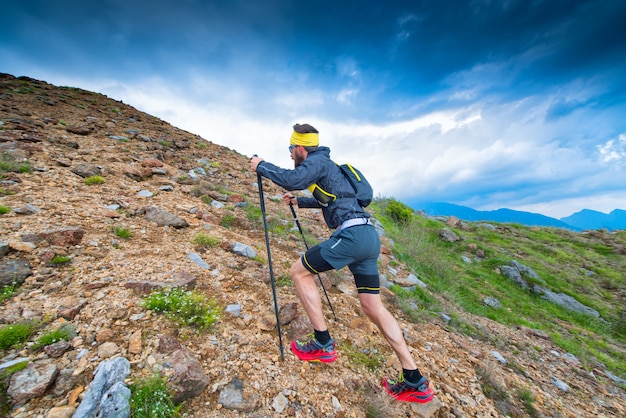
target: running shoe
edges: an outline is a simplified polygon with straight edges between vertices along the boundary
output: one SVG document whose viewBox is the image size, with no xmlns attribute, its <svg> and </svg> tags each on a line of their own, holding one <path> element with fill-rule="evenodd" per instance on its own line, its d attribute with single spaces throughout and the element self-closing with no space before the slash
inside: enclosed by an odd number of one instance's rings
<svg viewBox="0 0 626 418">
<path fill-rule="evenodd" d="M 425 376 L 423 377 L 415 384 L 405 381 L 403 374 L 401 372 L 400 377 L 397 381 L 395 380 L 384 378 L 382 384 L 388 393 L 397 400 L 405 402 L 409 402 L 426 403 L 432 400 L 434 396 L 433 390 L 429 387 L 429 383 Z"/>
<path fill-rule="evenodd" d="M 303 340 L 294 340 L 291 344 L 291 350 L 300 360 L 314 362 L 323 362 L 327 363 L 335 361 L 337 357 L 336 344 L 332 338 L 327 344 L 323 345 L 315 339 L 314 334 L 310 334 Z"/>
</svg>

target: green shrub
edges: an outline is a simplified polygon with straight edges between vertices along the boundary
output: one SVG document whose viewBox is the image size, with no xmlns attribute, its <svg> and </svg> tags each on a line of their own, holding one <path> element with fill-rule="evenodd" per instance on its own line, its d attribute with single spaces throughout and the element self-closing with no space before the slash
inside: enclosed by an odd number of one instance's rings
<svg viewBox="0 0 626 418">
<path fill-rule="evenodd" d="M 69 256 L 61 255 L 56 255 L 51 259 L 50 264 L 54 265 L 58 265 L 67 263 L 71 261 L 71 259 Z"/>
<path fill-rule="evenodd" d="M 23 322 L 9 325 L 0 328 L 0 349 L 4 350 L 21 344 L 28 340 L 32 336 L 36 329 L 35 323 L 30 322 Z"/>
<path fill-rule="evenodd" d="M 148 379 L 142 379 L 130 385 L 131 395 L 130 403 L 131 413 L 131 417 L 135 418 L 176 417 L 180 417 L 180 408 L 175 405 L 165 380 L 160 375 L 156 375 Z"/>
<path fill-rule="evenodd" d="M 231 214 L 228 214 L 224 216 L 221 221 L 220 224 L 222 227 L 229 228 L 233 226 L 236 220 L 236 218 L 235 216 Z"/>
<path fill-rule="evenodd" d="M 101 184 L 105 183 L 105 179 L 101 176 L 95 175 L 96 176 L 92 176 L 86 177 L 84 181 L 86 185 L 94 185 Z"/>
<path fill-rule="evenodd" d="M 202 233 L 197 233 L 191 242 L 196 245 L 203 247 L 214 247 L 220 244 L 220 239 L 216 237 L 210 236 L 206 234 Z"/>
<path fill-rule="evenodd" d="M 11 212 L 11 208 L 9 206 L 1 205 L 0 206 L 0 215 L 6 214 L 10 212 Z"/>
<path fill-rule="evenodd" d="M 113 230 L 114 234 L 119 238 L 128 239 L 132 237 L 132 233 L 129 230 L 122 227 L 114 227 Z"/>
<path fill-rule="evenodd" d="M 208 299 L 203 295 L 194 291 L 186 291 L 180 288 L 172 288 L 153 292 L 145 298 L 143 304 L 144 308 L 165 314 L 166 317 L 182 325 L 191 326 L 203 330 L 213 327 L 220 315 L 220 309 L 217 303 L 214 299 Z"/>
<path fill-rule="evenodd" d="M 411 220 L 413 215 L 413 210 L 405 204 L 395 200 L 391 199 L 388 203 L 386 208 L 386 212 L 387 216 L 397 224 L 402 225 L 408 224 Z"/>
</svg>

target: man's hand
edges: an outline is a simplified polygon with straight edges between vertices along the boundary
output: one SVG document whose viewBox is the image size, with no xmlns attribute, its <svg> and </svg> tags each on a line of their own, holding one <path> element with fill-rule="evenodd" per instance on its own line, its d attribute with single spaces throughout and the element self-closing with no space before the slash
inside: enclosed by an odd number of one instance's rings
<svg viewBox="0 0 626 418">
<path fill-rule="evenodd" d="M 294 195 L 288 192 L 283 195 L 283 200 L 288 206 L 289 204 L 297 206 L 297 198 L 293 196 Z"/>
<path fill-rule="evenodd" d="M 259 163 L 265 160 L 256 156 L 253 156 L 250 160 L 250 167 L 251 171 L 256 172 L 256 169 Z"/>
</svg>

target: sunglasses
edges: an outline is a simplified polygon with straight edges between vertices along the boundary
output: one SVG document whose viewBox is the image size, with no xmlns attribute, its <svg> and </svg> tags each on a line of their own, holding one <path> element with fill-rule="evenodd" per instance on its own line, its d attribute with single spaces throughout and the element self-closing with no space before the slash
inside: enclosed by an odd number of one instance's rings
<svg viewBox="0 0 626 418">
<path fill-rule="evenodd" d="M 293 150 L 293 149 L 297 147 L 297 145 L 290 145 L 289 148 L 289 153 L 291 154 Z"/>
</svg>

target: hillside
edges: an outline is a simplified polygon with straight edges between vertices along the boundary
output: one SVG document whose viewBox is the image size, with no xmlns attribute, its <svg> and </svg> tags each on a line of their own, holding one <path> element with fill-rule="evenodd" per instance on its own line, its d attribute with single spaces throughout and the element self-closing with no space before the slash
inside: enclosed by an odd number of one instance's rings
<svg viewBox="0 0 626 418">
<path fill-rule="evenodd" d="M 379 332 L 361 313 L 349 274 L 343 271 L 323 277 L 338 321 L 334 321 L 323 301 L 333 336 L 338 341 L 339 359 L 330 365 L 300 363 L 288 349 L 289 342 L 308 328 L 288 278 L 289 265 L 305 249 L 288 208 L 274 198 L 284 192 L 269 182 L 263 181 L 278 302 L 285 319 L 282 329 L 285 354 L 282 361 L 276 331 L 263 224 L 259 216 L 259 198 L 256 175 L 248 171 L 248 158 L 101 94 L 0 74 L 0 151 L 4 168 L 0 174 L 0 205 L 12 209 L 0 216 L 0 273 L 7 277 L 19 266 L 27 270 L 22 284 L 0 304 L 0 325 L 32 320 L 44 324 L 41 332 L 69 324 L 77 334 L 63 350 L 34 349 L 35 334 L 26 345 L 0 351 L 0 366 L 27 357 L 34 373 L 49 370 L 50 382 L 32 393 L 23 392 L 7 413 L 11 417 L 69 417 L 81 402 L 99 364 L 118 357 L 130 361 L 129 382 L 158 373 L 170 375 L 174 368 L 166 356 L 168 341 L 187 356 L 188 365 L 196 360 L 207 380 L 197 395 L 182 402 L 182 412 L 189 417 L 272 417 L 285 416 L 308 417 L 444 417 L 555 416 L 626 416 L 626 392 L 604 367 L 571 357 L 551 336 L 533 327 L 504 325 L 484 316 L 469 314 L 439 295 L 440 310 L 480 331 L 481 337 L 458 329 L 443 315 L 415 316 L 400 307 L 397 295 L 383 288 L 384 302 L 398 319 L 421 371 L 430 378 L 437 399 L 425 406 L 393 403 L 380 387 L 381 377 L 397 374 L 398 364 Z M 224 310 L 215 327 L 204 331 L 183 327 L 142 306 L 142 290 L 183 283 L 216 301 Z M 414 271 L 392 240 L 384 236 L 379 270 L 402 290 L 416 286 L 408 276 Z M 298 214 L 310 242 L 329 235 L 319 212 L 301 210 Z M 257 254 L 251 258 L 234 252 L 235 243 L 245 244 Z M 390 227 L 381 206 L 373 206 L 373 215 Z M 219 243 L 208 247 L 197 244 L 200 233 Z M 555 318 L 554 323 L 573 332 L 587 332 Z M 86 177 L 99 176 L 105 181 L 86 185 Z M 54 256 L 66 256 L 69 262 L 52 264 Z M 623 307 L 624 296 L 612 289 Z M 116 229 L 129 232 L 125 238 L 115 233 Z M 504 231 L 513 240 L 515 230 Z M 613 247 L 601 246 L 613 255 Z"/>
</svg>

